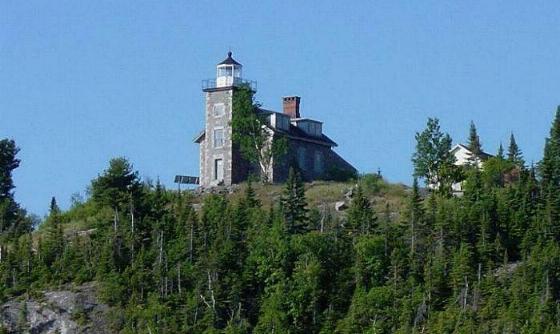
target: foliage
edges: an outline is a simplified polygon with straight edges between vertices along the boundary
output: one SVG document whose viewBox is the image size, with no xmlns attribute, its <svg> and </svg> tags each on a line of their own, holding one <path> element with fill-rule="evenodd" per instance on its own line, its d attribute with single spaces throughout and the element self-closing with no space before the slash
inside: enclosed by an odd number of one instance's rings
<svg viewBox="0 0 560 334">
<path fill-rule="evenodd" d="M 258 164 L 260 173 L 261 180 L 266 183 L 271 182 L 270 177 L 274 162 L 283 156 L 287 151 L 287 139 L 278 134 L 273 135 L 271 130 L 267 125 L 266 116 L 259 112 L 260 104 L 254 101 L 254 93 L 249 87 L 241 86 L 234 90 L 233 94 L 232 130 L 233 142 L 235 146 L 239 148 L 243 157 L 250 162 Z"/>
<path fill-rule="evenodd" d="M 231 195 L 180 193 L 168 190 L 158 183 L 142 182 L 127 160 L 110 161 L 108 169 L 92 182 L 91 197 L 66 211 L 60 209 L 53 197 L 49 214 L 39 229 L 2 240 L 0 266 L 0 300 L 33 294 L 68 283 L 98 282 L 100 299 L 115 307 L 113 332 L 128 333 L 544 333 L 560 332 L 560 258 L 557 190 L 560 170 L 558 166 L 559 121 L 556 117 L 538 171 L 526 169 L 502 156 L 488 159 L 481 168 L 466 169 L 463 197 L 451 197 L 441 192 L 430 192 L 425 196 L 415 179 L 412 188 L 392 192 L 404 205 L 386 201 L 392 187 L 375 176 L 364 176 L 359 181 L 348 211 L 329 215 L 312 206 L 302 181 L 293 169 L 282 196 L 266 195 L 272 187 L 247 185 L 244 193 Z M 349 185 L 324 182 L 307 186 L 318 198 L 330 185 L 340 197 Z M 428 137 L 438 136 L 434 122 Z M 441 174 L 446 163 L 438 162 L 436 171 Z"/>
<path fill-rule="evenodd" d="M 304 229 L 307 222 L 307 208 L 304 185 L 298 172 L 296 172 L 294 168 L 290 168 L 288 178 L 286 182 L 283 196 L 281 200 L 282 206 L 282 211 L 284 215 L 288 229 L 292 233 L 298 232 Z"/>
<path fill-rule="evenodd" d="M 29 220 L 24 219 L 25 213 L 19 206 L 14 199 L 13 189 L 15 188 L 12 177 L 12 171 L 18 167 L 21 161 L 15 157 L 20 152 L 14 140 L 4 139 L 0 141 L 0 235 L 9 238 L 13 238 L 28 232 L 30 227 Z"/>
<path fill-rule="evenodd" d="M 474 157 L 479 157 L 483 151 L 482 150 L 482 145 L 479 138 L 476 127 L 473 121 L 471 121 L 470 125 L 468 143 L 468 147 L 469 151 L 471 151 Z"/>
<path fill-rule="evenodd" d="M 508 151 L 507 155 L 508 161 L 520 167 L 523 167 L 525 163 L 523 158 L 521 149 L 519 147 L 516 142 L 515 137 L 513 133 L 511 133 L 510 138 L 510 142 L 508 147 Z"/>
<path fill-rule="evenodd" d="M 449 194 L 450 190 L 451 184 L 458 179 L 458 170 L 454 165 L 455 159 L 451 152 L 451 148 L 452 140 L 450 136 L 441 132 L 438 118 L 428 118 L 426 130 L 416 133 L 416 150 L 413 155 L 412 160 L 414 167 L 414 176 L 424 179 L 427 185 L 438 190 L 440 193 Z"/>
<path fill-rule="evenodd" d="M 338 167 L 334 166 L 330 166 L 325 172 L 324 179 L 327 180 L 341 182 L 345 182 L 356 178 L 357 174 L 353 171 L 349 169 L 342 169 Z"/>
</svg>

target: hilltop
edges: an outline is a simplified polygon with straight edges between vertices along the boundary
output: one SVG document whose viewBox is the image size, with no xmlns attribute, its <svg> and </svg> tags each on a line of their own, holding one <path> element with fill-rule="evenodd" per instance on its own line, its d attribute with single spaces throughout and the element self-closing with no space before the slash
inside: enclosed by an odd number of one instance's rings
<svg viewBox="0 0 560 334">
<path fill-rule="evenodd" d="M 560 244 L 560 107 L 546 142 L 543 158 L 536 166 L 526 166 L 520 149 L 512 139 L 507 150 L 480 160 L 476 153 L 484 152 L 473 123 L 468 149 L 472 153 L 461 166 L 451 154 L 451 137 L 441 131 L 437 119 L 429 119 L 425 130 L 416 135 L 417 149 L 412 159 L 416 177 L 411 188 L 386 182 L 378 175 L 364 174 L 343 182 L 321 181 L 304 184 L 296 169 L 291 169 L 285 184 L 264 185 L 257 182 L 179 192 L 140 179 L 129 160 L 117 157 L 89 184 L 88 198 L 63 212 L 52 198 L 49 215 L 38 228 L 13 199 L 11 172 L 18 164 L 14 141 L 0 141 L 3 155 L 0 183 L 0 252 L 0 301 L 4 303 L 2 320 L 5 331 L 22 332 L 36 324 L 42 328 L 51 328 L 31 320 L 41 314 L 55 315 L 51 324 L 82 325 L 78 330 L 90 328 L 105 310 L 113 316 L 102 327 L 118 333 L 555 333 L 560 332 Z M 61 312 L 82 307 L 80 302 L 57 308 L 53 300 L 41 309 L 40 302 L 55 296 L 74 296 L 88 290 L 86 298 L 98 307 L 99 312 Z M 422 190 L 418 178 L 427 186 Z"/>
</svg>

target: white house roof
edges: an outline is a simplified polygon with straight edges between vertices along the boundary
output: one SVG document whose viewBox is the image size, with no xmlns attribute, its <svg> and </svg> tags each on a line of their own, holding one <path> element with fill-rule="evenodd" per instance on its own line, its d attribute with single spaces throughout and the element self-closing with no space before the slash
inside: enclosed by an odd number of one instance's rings
<svg viewBox="0 0 560 334">
<path fill-rule="evenodd" d="M 458 143 L 452 148 L 450 152 L 454 154 L 458 151 L 460 150 L 464 150 L 469 153 L 472 153 L 470 149 L 465 145 L 460 143 Z M 479 157 L 483 159 L 487 159 L 493 157 L 493 155 L 486 152 L 482 151 Z"/>
</svg>

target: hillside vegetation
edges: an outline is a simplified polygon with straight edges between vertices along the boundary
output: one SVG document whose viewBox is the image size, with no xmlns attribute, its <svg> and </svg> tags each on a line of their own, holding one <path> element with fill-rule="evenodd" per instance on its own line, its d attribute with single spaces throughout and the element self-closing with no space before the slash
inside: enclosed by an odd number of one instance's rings
<svg viewBox="0 0 560 334">
<path fill-rule="evenodd" d="M 58 286 L 96 281 L 102 301 L 117 310 L 111 325 L 114 332 L 131 333 L 560 333 L 560 109 L 547 139 L 543 158 L 537 166 L 526 167 L 516 141 L 477 168 L 476 156 L 469 165 L 458 168 L 447 154 L 451 138 L 441 132 L 437 120 L 429 120 L 426 130 L 417 134 L 417 151 L 413 159 L 416 177 L 432 185 L 429 192 L 420 191 L 416 178 L 412 188 L 387 183 L 376 175 L 365 175 L 345 183 L 320 181 L 304 185 L 293 169 L 285 185 L 244 184 L 232 191 L 210 193 L 166 191 L 161 185 L 142 182 L 126 158 L 113 159 L 106 170 L 91 182 L 88 199 L 62 212 L 53 199 L 49 216 L 37 229 L 13 199 L 11 176 L 17 151 L 14 142 L 3 140 L 3 182 L 10 181 L 2 195 L 0 286 L 0 300 L 21 299 Z M 468 147 L 482 150 L 473 124 Z M 453 196 L 450 187 L 453 182 L 462 182 L 463 196 Z M 349 208 L 341 212 L 334 210 L 334 202 L 346 200 Z"/>
</svg>

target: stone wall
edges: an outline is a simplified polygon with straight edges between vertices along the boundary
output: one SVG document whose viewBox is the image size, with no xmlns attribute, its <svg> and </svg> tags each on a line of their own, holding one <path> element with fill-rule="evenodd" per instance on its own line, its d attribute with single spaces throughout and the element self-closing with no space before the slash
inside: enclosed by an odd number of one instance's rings
<svg viewBox="0 0 560 334">
<path fill-rule="evenodd" d="M 201 144 L 200 149 L 201 151 L 200 156 L 201 160 L 200 181 L 201 186 L 206 187 L 218 184 L 214 179 L 214 164 L 216 159 L 222 159 L 224 172 L 224 184 L 232 184 L 232 144 L 231 139 L 232 133 L 231 129 L 232 105 L 232 96 L 233 90 L 231 89 L 216 89 L 206 92 L 205 115 L 206 122 L 205 125 L 205 139 Z M 220 148 L 214 148 L 214 129 L 220 127 L 224 129 L 224 145 Z M 218 117 L 214 116 L 213 107 L 219 103 L 223 103 L 225 108 L 225 114 Z"/>
<path fill-rule="evenodd" d="M 356 172 L 355 168 L 342 158 L 328 146 L 302 140 L 290 139 L 288 145 L 288 153 L 275 164 L 273 174 L 273 182 L 282 182 L 286 180 L 288 176 L 290 166 L 296 166 L 300 170 L 302 178 L 306 181 L 325 178 L 330 169 L 336 168 L 336 169 Z M 315 160 L 320 159 L 318 163 Z"/>
</svg>

